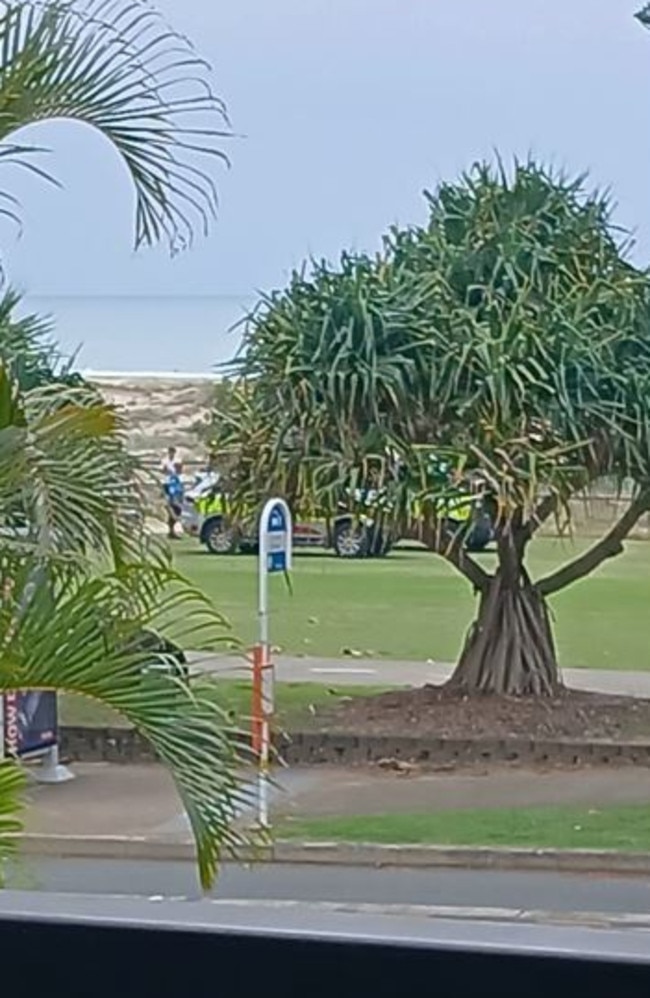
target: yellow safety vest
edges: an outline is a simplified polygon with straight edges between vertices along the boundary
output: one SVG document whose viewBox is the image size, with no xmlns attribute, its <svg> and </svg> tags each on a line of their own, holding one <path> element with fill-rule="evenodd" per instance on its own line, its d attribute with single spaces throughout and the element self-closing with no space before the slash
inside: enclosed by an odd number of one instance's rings
<svg viewBox="0 0 650 998">
<path fill-rule="evenodd" d="M 226 500 L 222 492 L 216 495 L 199 498 L 195 503 L 195 507 L 200 514 L 205 517 L 212 515 L 219 514 L 223 515 L 226 511 Z"/>
<path fill-rule="evenodd" d="M 437 505 L 439 515 L 453 520 L 457 522 L 466 522 L 472 518 L 473 508 L 476 497 L 470 494 L 464 494 L 458 496 L 439 500 Z"/>
</svg>

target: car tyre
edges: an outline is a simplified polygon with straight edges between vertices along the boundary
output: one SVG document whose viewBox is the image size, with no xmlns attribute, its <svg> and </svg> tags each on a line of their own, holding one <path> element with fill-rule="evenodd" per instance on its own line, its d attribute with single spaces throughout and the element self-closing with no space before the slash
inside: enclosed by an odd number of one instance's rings
<svg viewBox="0 0 650 998">
<path fill-rule="evenodd" d="M 370 547 L 370 539 L 367 528 L 363 525 L 350 520 L 343 520 L 336 523 L 334 529 L 333 548 L 338 557 L 347 559 L 356 558 L 363 558 L 368 556 Z"/>
<path fill-rule="evenodd" d="M 205 545 L 210 553 L 216 555 L 226 555 L 236 553 L 239 547 L 239 540 L 236 529 L 220 519 L 206 525 L 203 535 Z"/>
</svg>

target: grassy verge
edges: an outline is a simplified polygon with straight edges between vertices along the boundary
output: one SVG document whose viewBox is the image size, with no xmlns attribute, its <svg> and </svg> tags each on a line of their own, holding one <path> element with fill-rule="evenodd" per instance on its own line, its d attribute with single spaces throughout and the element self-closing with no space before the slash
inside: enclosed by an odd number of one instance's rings
<svg viewBox="0 0 650 998">
<path fill-rule="evenodd" d="M 647 804 L 615 807 L 595 808 L 540 807 L 536 808 L 444 811 L 424 814 L 396 814 L 286 820 L 275 830 L 278 837 L 304 840 L 323 841 L 481 846 L 518 846 L 522 847 L 576 849 L 580 848 L 637 851 L 650 851 L 650 829 L 649 810 Z"/>
<path fill-rule="evenodd" d="M 312 710 L 332 706 L 340 696 L 367 696 L 386 691 L 386 686 L 346 686 L 338 689 L 330 686 L 308 682 L 284 682 L 276 684 L 277 723 L 288 728 L 312 717 Z M 103 705 L 79 696 L 62 695 L 59 702 L 60 721 L 62 725 L 99 727 L 112 726 L 124 726 L 125 722 L 118 714 Z M 200 681 L 200 690 L 244 724 L 251 712 L 251 684 L 245 680 L 225 679 L 213 680 L 205 679 Z M 195 683 L 194 690 L 199 688 Z"/>
<path fill-rule="evenodd" d="M 272 641 L 288 654 L 339 658 L 346 647 L 368 658 L 455 661 L 476 606 L 470 587 L 443 560 L 424 551 L 397 549 L 386 559 L 346 562 L 324 553 L 298 553 L 294 560 L 293 592 L 290 596 L 282 577 L 271 577 Z M 650 647 L 643 624 L 650 600 L 649 542 L 629 542 L 624 554 L 607 562 L 597 573 L 554 597 L 552 605 L 561 664 L 567 667 L 650 669 Z M 211 597 L 216 607 L 230 619 L 235 634 L 248 645 L 256 641 L 256 559 L 251 556 L 216 557 L 205 553 L 197 542 L 187 540 L 175 547 L 176 566 Z M 534 577 L 543 576 L 584 549 L 588 543 L 539 538 L 531 545 L 530 567 Z M 479 555 L 482 565 L 491 566 L 493 555 Z"/>
</svg>

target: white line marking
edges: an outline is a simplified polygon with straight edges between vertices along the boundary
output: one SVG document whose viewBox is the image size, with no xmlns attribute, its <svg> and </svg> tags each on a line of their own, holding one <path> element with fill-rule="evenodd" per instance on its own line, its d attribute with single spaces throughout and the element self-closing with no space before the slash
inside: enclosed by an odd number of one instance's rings
<svg viewBox="0 0 650 998">
<path fill-rule="evenodd" d="M 309 672 L 321 674 L 357 674 L 376 675 L 378 670 L 373 669 L 337 668 L 333 667 L 331 668 L 311 668 Z"/>
</svg>

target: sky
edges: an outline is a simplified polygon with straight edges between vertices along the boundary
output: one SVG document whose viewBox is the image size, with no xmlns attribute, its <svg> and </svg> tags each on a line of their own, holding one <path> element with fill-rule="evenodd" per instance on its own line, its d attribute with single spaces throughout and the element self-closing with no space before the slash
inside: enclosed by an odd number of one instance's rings
<svg viewBox="0 0 650 998">
<path fill-rule="evenodd" d="M 650 261 L 650 35 L 632 17 L 641 0 L 271 0 L 159 0 L 158 6 L 212 64 L 215 90 L 226 100 L 236 136 L 224 141 L 232 169 L 216 168 L 222 208 L 210 236 L 186 254 L 171 259 L 163 249 L 133 253 L 133 201 L 125 171 L 111 148 L 89 129 L 70 123 L 40 124 L 24 134 L 51 150 L 46 164 L 64 185 L 60 191 L 25 173 L 17 175 L 5 166 L 2 186 L 21 199 L 24 228 L 20 238 L 4 223 L 0 227 L 1 254 L 9 279 L 30 295 L 245 295 L 280 285 L 307 256 L 336 258 L 343 248 L 373 250 L 389 225 L 415 223 L 425 218 L 422 192 L 497 151 L 506 158 L 530 154 L 576 173 L 588 169 L 594 186 L 611 188 L 617 203 L 616 221 L 637 233 L 636 260 Z"/>
</svg>

